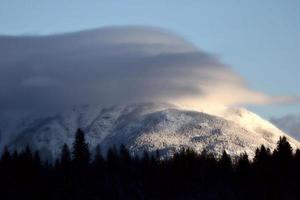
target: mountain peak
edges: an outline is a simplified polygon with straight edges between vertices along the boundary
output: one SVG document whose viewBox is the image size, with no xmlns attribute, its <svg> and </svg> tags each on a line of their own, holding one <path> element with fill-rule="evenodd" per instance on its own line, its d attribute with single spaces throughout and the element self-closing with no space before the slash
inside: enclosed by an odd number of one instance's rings
<svg viewBox="0 0 300 200">
<path fill-rule="evenodd" d="M 164 103 L 140 103 L 138 104 L 117 105 L 108 108 L 95 105 L 81 106 L 77 106 L 59 113 L 37 118 L 28 118 L 26 122 L 22 125 L 18 124 L 19 132 L 9 142 L 9 147 L 13 149 L 20 149 L 28 145 L 37 150 L 40 150 L 46 157 L 55 157 L 59 155 L 61 148 L 64 143 L 71 145 L 73 142 L 75 132 L 77 128 L 82 128 L 86 133 L 86 138 L 92 148 L 99 144 L 103 149 L 104 153 L 111 146 L 124 144 L 130 151 L 134 155 L 138 155 L 145 151 L 153 152 L 159 150 L 164 158 L 172 155 L 173 153 L 179 151 L 183 148 L 191 148 L 200 153 L 203 149 L 220 156 L 225 149 L 233 157 L 245 152 L 251 157 L 254 156 L 256 148 L 263 144 L 270 149 L 274 149 L 280 136 L 286 136 L 294 149 L 300 147 L 299 142 L 288 136 L 270 123 L 251 112 L 245 109 L 235 108 L 229 108 L 219 113 L 219 116 L 197 111 L 187 110 L 175 105 Z"/>
</svg>

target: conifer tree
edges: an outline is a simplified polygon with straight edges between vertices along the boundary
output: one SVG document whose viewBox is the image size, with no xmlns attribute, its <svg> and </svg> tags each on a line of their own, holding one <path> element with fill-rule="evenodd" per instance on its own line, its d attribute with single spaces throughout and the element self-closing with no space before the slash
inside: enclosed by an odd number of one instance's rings
<svg viewBox="0 0 300 200">
<path fill-rule="evenodd" d="M 36 170 L 40 170 L 41 166 L 41 159 L 39 151 L 35 151 L 33 159 L 34 162 L 34 166 Z"/>
<path fill-rule="evenodd" d="M 249 161 L 247 153 L 244 153 L 240 155 L 238 160 L 237 167 L 237 172 L 238 172 L 240 176 L 244 176 L 250 169 L 250 161 Z"/>
<path fill-rule="evenodd" d="M 300 178 L 300 150 L 298 149 L 297 149 L 294 155 L 293 162 L 293 169 L 295 172 L 297 176 L 297 178 Z"/>
<path fill-rule="evenodd" d="M 69 148 L 67 144 L 64 144 L 62 148 L 61 154 L 60 163 L 62 167 L 66 167 L 70 164 L 71 160 L 71 154 Z"/>
<path fill-rule="evenodd" d="M 7 146 L 5 146 L 3 151 L 1 159 L 1 163 L 8 163 L 11 159 L 11 155 L 9 151 Z"/>
<path fill-rule="evenodd" d="M 155 153 L 155 157 L 158 161 L 160 158 L 160 151 L 157 149 Z"/>
<path fill-rule="evenodd" d="M 79 129 L 76 131 L 75 140 L 73 144 L 73 152 L 72 152 L 74 164 L 81 167 L 86 166 L 89 164 L 90 158 L 90 153 L 88 145 L 85 140 L 85 136 L 84 132 L 80 129 Z"/>
<path fill-rule="evenodd" d="M 292 160 L 293 156 L 293 151 L 291 146 L 287 140 L 288 139 L 284 136 L 285 137 L 280 137 L 279 141 L 277 143 L 277 147 L 274 151 L 274 157 L 276 161 L 284 164 L 285 163 L 287 164 Z"/>
<path fill-rule="evenodd" d="M 130 155 L 128 150 L 123 143 L 122 145 L 121 143 L 120 150 L 120 156 L 122 160 L 125 164 L 129 164 L 128 163 L 130 160 Z"/>
<path fill-rule="evenodd" d="M 98 167 L 103 164 L 104 160 L 104 159 L 101 152 L 101 148 L 99 144 L 98 144 L 95 149 L 94 164 L 94 165 Z"/>
<path fill-rule="evenodd" d="M 22 152 L 21 155 L 22 160 L 27 166 L 28 164 L 28 167 L 32 164 L 33 160 L 33 155 L 31 150 L 29 146 L 27 145 L 25 149 L 26 150 Z"/>
<path fill-rule="evenodd" d="M 264 144 L 263 146 L 262 144 L 261 147 L 256 149 L 254 160 L 253 160 L 255 165 L 265 165 L 265 164 L 270 162 L 271 158 L 271 153 L 269 148 L 265 148 Z"/>
<path fill-rule="evenodd" d="M 300 168 L 300 151 L 298 148 L 295 153 L 294 158 L 295 164 L 298 164 Z"/>
<path fill-rule="evenodd" d="M 228 171 L 232 169 L 232 162 L 231 157 L 227 154 L 228 153 L 224 150 L 220 160 L 219 163 L 220 161 L 220 166 L 226 171 Z"/>
<path fill-rule="evenodd" d="M 110 147 L 107 152 L 106 159 L 107 157 L 107 162 L 111 165 L 115 165 L 117 162 L 119 157 L 118 156 L 118 152 L 116 146 L 112 146 L 114 147 Z"/>
</svg>

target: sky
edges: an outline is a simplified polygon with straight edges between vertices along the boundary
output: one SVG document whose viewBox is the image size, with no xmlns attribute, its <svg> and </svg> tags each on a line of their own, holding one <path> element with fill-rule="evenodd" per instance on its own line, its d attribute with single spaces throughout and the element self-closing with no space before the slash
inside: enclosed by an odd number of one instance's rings
<svg viewBox="0 0 300 200">
<path fill-rule="evenodd" d="M 56 0 L 46 1 L 30 0 L 24 1 L 6 0 L 0 0 L 0 35 L 46 35 L 112 26 L 123 25 L 136 25 L 160 27 L 172 31 L 205 52 L 213 53 L 223 63 L 229 66 L 240 76 L 244 78 L 250 88 L 275 96 L 300 96 L 300 81 L 299 77 L 300 71 L 300 2 L 296 0 L 269 0 L 235 1 L 231 0 L 225 1 L 154 1 L 72 1 Z M 264 117 L 277 117 L 300 112 L 300 104 L 267 105 L 254 105 L 248 107 Z"/>
</svg>

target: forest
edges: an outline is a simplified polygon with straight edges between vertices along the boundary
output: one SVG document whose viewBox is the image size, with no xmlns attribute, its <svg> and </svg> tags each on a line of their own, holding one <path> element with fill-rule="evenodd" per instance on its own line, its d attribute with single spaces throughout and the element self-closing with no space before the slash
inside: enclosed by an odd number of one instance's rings
<svg viewBox="0 0 300 200">
<path fill-rule="evenodd" d="M 154 200 L 165 199 L 176 200 L 182 199 L 186 200 L 201 199 L 217 200 L 222 199 L 300 199 L 300 149 L 294 150 L 284 136 L 279 139 L 276 149 L 272 151 L 263 145 L 257 148 L 254 159 L 249 159 L 245 153 L 236 158 L 232 158 L 224 151 L 222 155 L 218 157 L 204 150 L 200 155 L 190 149 L 183 149 L 171 158 L 167 159 L 161 159 L 158 151 L 152 155 L 145 151 L 143 156 L 132 156 L 124 145 L 117 147 L 111 147 L 104 156 L 99 145 L 95 150 L 90 150 L 82 130 L 78 129 L 75 135 L 73 146 L 69 148 L 65 143 L 61 150 L 61 156 L 54 162 L 48 162 L 41 158 L 38 152 L 32 151 L 29 146 L 22 151 L 11 151 L 5 146 L 0 161 L 0 199 L 5 200 L 25 199 L 34 200 L 99 200 L 103 199 Z"/>
</svg>

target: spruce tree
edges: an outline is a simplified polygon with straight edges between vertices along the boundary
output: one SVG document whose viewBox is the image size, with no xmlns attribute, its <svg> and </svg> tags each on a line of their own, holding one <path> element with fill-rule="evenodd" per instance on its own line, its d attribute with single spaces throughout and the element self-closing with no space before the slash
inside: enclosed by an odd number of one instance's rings
<svg viewBox="0 0 300 200">
<path fill-rule="evenodd" d="M 123 143 L 122 145 L 121 143 L 120 150 L 120 154 L 119 152 L 122 161 L 126 164 L 128 164 L 131 158 L 130 157 L 129 151 L 128 150 Z"/>
<path fill-rule="evenodd" d="M 293 162 L 293 168 L 297 178 L 299 181 L 300 175 L 300 169 L 299 171 L 300 167 L 300 150 L 298 149 L 297 149 L 294 155 Z"/>
<path fill-rule="evenodd" d="M 101 152 L 101 148 L 99 144 L 98 144 L 95 149 L 94 165 L 98 167 L 104 163 L 104 159 Z"/>
<path fill-rule="evenodd" d="M 294 160 L 295 164 L 299 166 L 300 168 L 300 150 L 298 149 L 297 149 L 294 156 Z"/>
<path fill-rule="evenodd" d="M 35 163 L 33 163 L 36 170 L 40 170 L 42 163 L 41 164 L 41 159 L 39 151 L 35 151 L 33 157 L 33 162 Z"/>
<path fill-rule="evenodd" d="M 250 167 L 250 163 L 247 153 L 242 153 L 244 154 L 241 154 L 238 160 L 238 168 L 242 170 L 246 170 Z"/>
<path fill-rule="evenodd" d="M 263 145 L 261 145 L 261 147 L 256 149 L 254 160 L 253 160 L 255 165 L 261 167 L 265 167 L 266 164 L 270 164 L 271 160 L 271 153 L 269 148 L 267 148 Z"/>
<path fill-rule="evenodd" d="M 224 150 L 220 160 L 219 163 L 220 163 L 220 167 L 226 171 L 230 171 L 232 168 L 232 162 L 231 157 L 227 154 L 228 153 Z"/>
<path fill-rule="evenodd" d="M 1 159 L 1 163 L 8 163 L 11 159 L 11 155 L 9 151 L 7 146 L 5 146 L 3 151 Z"/>
<path fill-rule="evenodd" d="M 279 141 L 277 143 L 277 147 L 274 152 L 274 156 L 277 162 L 283 163 L 290 162 L 292 160 L 293 156 L 293 150 L 291 146 L 287 140 L 288 139 L 284 136 L 285 137 L 280 137 Z"/>
<path fill-rule="evenodd" d="M 114 147 L 111 147 L 108 149 L 106 157 L 108 165 L 110 169 L 114 169 L 117 165 L 117 164 L 119 161 L 119 157 L 118 152 L 116 146 L 112 146 Z"/>
<path fill-rule="evenodd" d="M 21 154 L 21 159 L 24 163 L 26 165 L 29 167 L 31 167 L 31 166 L 33 163 L 33 155 L 31 150 L 29 146 L 27 145 L 25 149 Z"/>
<path fill-rule="evenodd" d="M 61 156 L 60 161 L 60 163 L 63 168 L 68 166 L 70 164 L 71 160 L 71 154 L 69 148 L 67 144 L 64 144 L 62 148 Z"/>
<path fill-rule="evenodd" d="M 250 169 L 250 163 L 247 153 L 244 153 L 240 155 L 238 159 L 237 166 L 237 175 L 241 178 L 245 178 L 245 177 L 249 171 Z"/>
<path fill-rule="evenodd" d="M 79 129 L 76 131 L 75 140 L 73 144 L 73 150 L 72 154 L 73 156 L 73 160 L 74 164 L 81 167 L 86 166 L 88 166 L 90 159 L 90 153 L 88 145 L 85 140 L 85 136 L 84 132 L 80 129 Z"/>
</svg>

